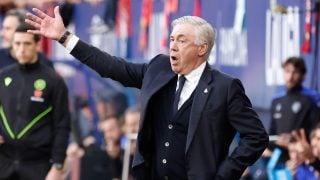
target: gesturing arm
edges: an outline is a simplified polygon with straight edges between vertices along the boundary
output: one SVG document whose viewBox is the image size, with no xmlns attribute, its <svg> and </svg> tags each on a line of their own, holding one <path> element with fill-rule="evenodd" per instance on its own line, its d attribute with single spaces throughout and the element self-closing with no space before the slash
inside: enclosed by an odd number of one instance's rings
<svg viewBox="0 0 320 180">
<path fill-rule="evenodd" d="M 141 88 L 142 82 L 147 66 L 146 64 L 139 64 L 129 63 L 125 60 L 111 55 L 96 48 L 80 40 L 74 35 L 67 35 L 65 40 L 63 37 L 67 31 L 63 23 L 63 21 L 59 12 L 59 8 L 57 5 L 54 10 L 54 17 L 49 16 L 42 11 L 36 8 L 32 9 L 35 14 L 27 13 L 26 23 L 30 24 L 36 28 L 36 30 L 28 30 L 28 32 L 39 35 L 41 35 L 54 40 L 59 40 L 64 39 L 62 45 L 66 47 L 70 51 L 73 56 L 97 72 L 103 77 L 110 78 L 119 82 L 126 86 Z"/>
</svg>

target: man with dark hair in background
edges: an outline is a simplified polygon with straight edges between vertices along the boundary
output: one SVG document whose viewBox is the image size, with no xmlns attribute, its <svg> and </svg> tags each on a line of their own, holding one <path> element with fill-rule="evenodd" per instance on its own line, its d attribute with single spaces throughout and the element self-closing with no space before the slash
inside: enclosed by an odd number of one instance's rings
<svg viewBox="0 0 320 180">
<path fill-rule="evenodd" d="M 48 177 L 54 179 L 62 175 L 62 170 L 67 148 L 70 129 L 70 117 L 68 103 L 68 91 L 66 85 L 61 77 L 51 68 L 40 63 L 37 51 L 39 44 L 40 37 L 26 32 L 32 27 L 22 22 L 19 26 L 13 36 L 12 44 L 12 48 L 18 63 L 3 68 L 0 73 L 0 173 L 0 179 L 29 180 L 42 180 Z"/>
<path fill-rule="evenodd" d="M 282 153 L 277 163 L 283 165 L 289 158 L 288 149 L 288 145 L 291 139 L 291 132 L 295 130 L 304 129 L 307 134 L 309 134 L 319 121 L 320 113 L 318 106 L 320 102 L 319 96 L 317 92 L 303 87 L 303 83 L 307 69 L 303 58 L 299 57 L 290 57 L 282 64 L 283 70 L 283 76 L 285 84 L 285 91 L 278 94 L 272 101 L 271 108 L 270 107 L 271 115 L 271 124 L 269 130 L 269 134 L 273 136 L 274 142 L 270 144 L 263 154 L 265 158 L 266 162 L 272 154 L 275 148 L 280 149 Z"/>
<path fill-rule="evenodd" d="M 22 23 L 24 23 L 24 21 L 26 17 L 26 11 L 24 11 L 20 9 L 13 9 L 11 10 L 10 10 L 6 13 L 2 23 L 2 28 L 0 32 L 1 41 L 0 58 L 0 69 L 4 67 L 12 64 L 16 62 L 15 56 L 13 51 L 11 47 L 13 36 L 14 33 L 17 27 Z M 40 62 L 45 64 L 53 68 L 53 65 L 51 61 L 42 53 L 38 52 L 38 55 Z M 37 46 L 37 52 L 40 48 L 40 46 Z"/>
<path fill-rule="evenodd" d="M 301 128 L 305 129 L 307 133 L 310 133 L 311 129 L 316 125 L 319 120 L 319 109 L 317 106 L 320 102 L 319 96 L 316 91 L 311 90 L 303 87 L 303 82 L 307 71 L 306 66 L 304 60 L 300 57 L 290 57 L 285 61 L 283 65 L 285 86 L 286 86 L 286 91 L 282 93 L 273 99 L 271 106 L 271 118 L 270 135 L 279 135 L 285 133 L 291 133 L 292 130 L 297 130 Z"/>
</svg>

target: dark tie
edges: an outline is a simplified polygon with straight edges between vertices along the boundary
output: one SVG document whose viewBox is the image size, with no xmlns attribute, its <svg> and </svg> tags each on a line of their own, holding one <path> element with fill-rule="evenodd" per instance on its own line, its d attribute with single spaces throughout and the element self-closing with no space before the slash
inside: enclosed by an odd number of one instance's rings
<svg viewBox="0 0 320 180">
<path fill-rule="evenodd" d="M 181 92 L 183 88 L 184 84 L 186 80 L 186 78 L 182 75 L 180 76 L 178 82 L 179 80 L 178 90 L 176 91 L 173 105 L 174 111 L 175 113 L 178 109 L 178 106 L 180 98 Z"/>
</svg>

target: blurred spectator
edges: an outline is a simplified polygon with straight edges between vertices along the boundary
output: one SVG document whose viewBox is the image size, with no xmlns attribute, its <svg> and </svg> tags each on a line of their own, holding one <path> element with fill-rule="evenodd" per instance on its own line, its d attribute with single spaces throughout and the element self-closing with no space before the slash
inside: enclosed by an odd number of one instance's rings
<svg viewBox="0 0 320 180">
<path fill-rule="evenodd" d="M 134 134 L 138 133 L 139 128 L 140 114 L 140 108 L 137 106 L 133 106 L 135 107 L 131 107 L 126 110 L 124 116 L 124 121 L 123 130 L 125 134 Z"/>
<path fill-rule="evenodd" d="M 96 105 L 96 109 L 100 120 L 103 120 L 113 116 L 120 117 L 122 116 L 127 107 L 127 99 L 125 94 L 121 92 L 115 91 L 98 91 L 96 95 L 96 101 L 95 99 Z"/>
<path fill-rule="evenodd" d="M 302 85 L 307 71 L 305 63 L 303 58 L 298 57 L 290 57 L 284 62 L 282 66 L 284 71 L 284 78 L 286 89 L 286 91 L 282 93 L 273 99 L 271 106 L 271 123 L 269 131 L 269 135 L 276 135 L 276 141 L 270 143 L 269 147 L 265 151 L 263 154 L 265 161 L 269 161 L 268 157 L 270 157 L 274 148 L 279 148 L 282 152 L 278 162 L 280 166 L 280 164 L 284 164 L 289 158 L 288 149 L 288 145 L 290 141 L 291 137 L 291 131 L 303 128 L 309 133 L 314 126 L 319 122 L 319 118 L 320 114 L 318 105 L 319 105 L 320 100 L 319 96 L 317 92 L 306 88 Z"/>
<path fill-rule="evenodd" d="M 311 129 L 316 125 L 319 120 L 319 107 L 316 106 L 319 104 L 319 96 L 317 92 L 306 88 L 302 86 L 307 70 L 303 59 L 299 57 L 290 57 L 285 61 L 283 65 L 284 73 L 284 79 L 286 87 L 286 92 L 280 96 L 276 97 L 272 102 L 271 109 L 271 114 L 272 118 L 271 123 L 269 134 L 274 135 L 284 136 L 283 134 L 289 133 L 293 130 L 296 130 L 301 128 L 305 129 L 307 133 L 310 133 Z M 284 147 L 288 144 L 288 138 L 287 141 L 282 143 Z M 288 153 L 283 153 L 284 156 Z"/>
<path fill-rule="evenodd" d="M 0 33 L 2 40 L 2 45 L 1 43 L 2 48 L 0 50 L 0 60 L 1 58 L 0 64 L 0 68 L 2 68 L 12 64 L 16 62 L 14 52 L 11 47 L 12 39 L 13 39 L 13 35 L 17 27 L 22 23 L 24 23 L 25 17 L 26 19 L 25 13 L 27 13 L 23 10 L 15 9 L 11 9 L 13 10 L 8 11 L 5 16 Z M 38 53 L 38 57 L 40 62 L 47 65 L 53 69 L 53 65 L 51 61 L 42 53 Z M 39 49 L 39 44 L 37 47 L 38 51 Z"/>
<path fill-rule="evenodd" d="M 73 132 L 74 137 L 76 141 L 81 147 L 83 146 L 83 142 L 82 141 L 87 137 L 93 134 L 94 127 L 93 114 L 89 105 L 88 102 L 87 98 L 79 96 L 75 97 L 75 108 L 74 117 L 72 122 Z"/>
<path fill-rule="evenodd" d="M 130 137 L 131 136 L 136 136 L 138 132 L 139 128 L 140 114 L 140 108 L 138 107 L 129 107 L 125 112 L 124 117 L 124 121 L 123 126 L 122 128 L 125 135 Z M 131 145 L 131 149 L 130 151 L 133 156 L 134 150 L 135 152 L 136 142 L 134 141 L 132 141 Z M 125 138 L 125 142 L 126 141 L 129 139 Z"/>
<path fill-rule="evenodd" d="M 5 17 L 2 23 L 2 27 L 0 35 L 1 35 L 2 41 L 1 47 L 5 48 L 9 48 L 11 45 L 12 40 L 13 36 L 14 33 L 19 24 L 23 23 L 26 17 L 26 11 L 17 9 L 12 9 L 5 14 Z"/>
<path fill-rule="evenodd" d="M 294 140 L 287 144 L 288 148 L 289 159 L 286 163 L 286 167 L 291 171 L 292 175 L 295 175 L 298 168 L 300 166 L 303 164 L 304 164 L 304 160 L 303 156 L 300 152 L 298 147 L 298 143 Z"/>
<path fill-rule="evenodd" d="M 291 165 L 294 178 L 294 179 L 301 180 L 307 179 L 310 180 L 314 180 L 318 179 L 319 175 L 319 168 L 318 170 L 316 166 L 313 166 L 320 161 L 319 160 L 314 152 L 315 148 L 315 147 L 310 146 L 310 144 L 308 143 L 306 134 L 304 129 L 300 129 L 299 131 L 293 131 L 292 134 L 296 141 L 295 145 L 294 150 L 299 158 L 299 160 L 296 160 L 295 167 Z M 314 131 L 315 133 L 319 127 L 318 125 L 316 129 L 312 130 L 310 138 L 312 142 L 317 142 L 314 135 Z M 290 148 L 289 151 L 290 153 Z"/>
<path fill-rule="evenodd" d="M 122 139 L 123 142 L 121 143 L 123 148 L 125 151 L 129 151 L 129 158 L 127 159 L 124 158 L 124 162 L 125 160 L 129 161 L 129 163 L 124 165 L 128 166 L 126 167 L 125 167 L 127 171 L 129 174 L 129 179 L 133 179 L 132 173 L 131 170 L 132 162 L 136 147 L 136 140 L 139 129 L 140 113 L 140 108 L 136 106 L 135 107 L 131 107 L 126 110 L 124 116 L 124 123 L 122 128 L 125 136 Z M 125 149 L 129 147 L 131 149 L 127 150 L 129 149 Z"/>
<path fill-rule="evenodd" d="M 117 115 L 117 114 L 116 110 L 114 106 L 110 101 L 103 99 L 98 99 L 96 102 L 96 109 L 98 114 L 99 120 L 100 121 L 102 121 L 108 118 L 108 117 L 112 117 Z"/>
<path fill-rule="evenodd" d="M 93 142 L 89 143 L 84 142 L 85 149 L 85 153 L 81 160 L 81 171 L 80 175 L 81 179 L 86 180 L 109 180 L 120 179 L 122 170 L 122 153 L 120 147 L 120 143 L 121 129 L 119 124 L 119 120 L 113 117 L 112 118 L 108 118 L 100 122 L 99 127 L 104 136 L 105 142 L 105 146 L 101 147 Z"/>
<path fill-rule="evenodd" d="M 293 137 L 297 140 L 300 153 L 302 154 L 304 159 L 306 163 L 311 165 L 313 168 L 317 170 L 317 174 L 319 177 L 320 167 L 320 124 L 319 124 L 311 131 L 310 136 L 310 144 L 308 141 L 306 137 L 306 133 L 305 133 L 304 129 L 300 129 L 300 131 L 293 131 L 292 133 Z"/>
<path fill-rule="evenodd" d="M 307 70 L 303 59 L 299 57 L 291 57 L 287 59 L 283 65 L 284 73 L 284 77 L 286 88 L 286 92 L 280 96 L 276 97 L 272 102 L 271 109 L 271 113 L 272 117 L 270 129 L 270 135 L 279 135 L 283 133 L 289 133 L 293 130 L 304 128 L 308 134 L 311 130 L 316 124 L 319 120 L 319 108 L 316 106 L 319 104 L 320 100 L 319 96 L 317 92 L 306 88 L 302 86 Z"/>
<path fill-rule="evenodd" d="M 68 104 L 68 91 L 66 85 L 61 77 L 56 74 L 52 69 L 40 63 L 37 54 L 37 47 L 39 44 L 40 37 L 26 32 L 34 28 L 22 22 L 16 30 L 13 36 L 12 45 L 12 50 L 16 56 L 18 63 L 9 66 L 3 69 L 0 74 L 0 78 L 3 82 L 0 87 L 0 98 L 1 106 L 0 110 L 1 118 L 0 128 L 3 139 L 0 150 L 0 179 L 13 179 L 17 180 L 22 179 L 42 180 L 47 178 L 47 180 L 54 179 L 60 179 L 63 172 L 63 164 L 65 159 L 70 127 L 70 120 Z"/>
<path fill-rule="evenodd" d="M 120 145 L 120 138 L 122 134 L 121 132 L 120 121 L 115 117 L 110 117 L 100 123 L 99 127 L 103 133 L 105 142 L 106 144 L 106 151 L 109 156 L 113 158 L 119 157 L 120 155 L 121 148 Z"/>
<path fill-rule="evenodd" d="M 312 151 L 312 153 L 316 159 L 320 159 L 320 124 L 318 124 L 312 131 L 310 135 L 310 139 Z M 312 161 L 312 158 L 308 159 Z M 320 171 L 320 167 L 318 170 Z"/>
</svg>

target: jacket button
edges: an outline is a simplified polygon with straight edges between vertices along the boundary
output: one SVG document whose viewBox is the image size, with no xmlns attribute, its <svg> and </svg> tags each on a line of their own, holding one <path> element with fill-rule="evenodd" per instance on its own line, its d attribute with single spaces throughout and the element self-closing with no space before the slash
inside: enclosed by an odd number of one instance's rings
<svg viewBox="0 0 320 180">
<path fill-rule="evenodd" d="M 165 160 L 164 158 L 162 161 L 163 164 L 166 164 L 167 162 L 166 158 Z"/>
</svg>

